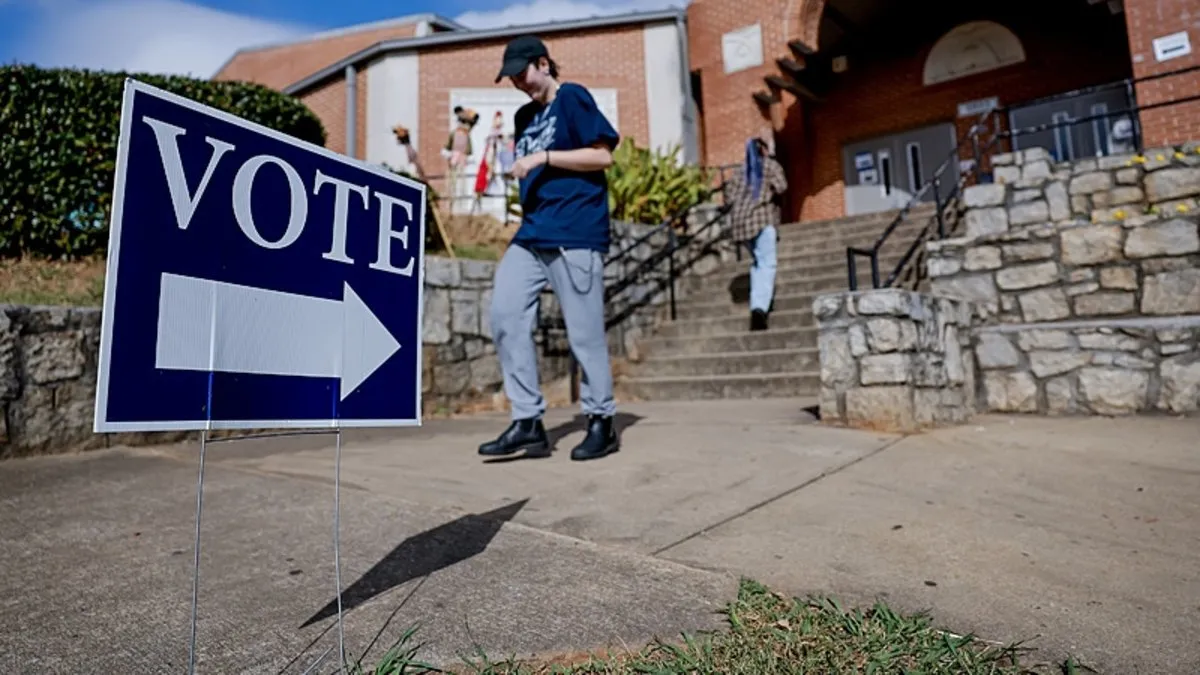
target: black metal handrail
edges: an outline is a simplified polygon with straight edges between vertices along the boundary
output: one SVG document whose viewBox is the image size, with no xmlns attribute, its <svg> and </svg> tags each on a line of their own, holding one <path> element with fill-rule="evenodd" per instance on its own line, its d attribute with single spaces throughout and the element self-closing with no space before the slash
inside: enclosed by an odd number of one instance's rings
<svg viewBox="0 0 1200 675">
<path fill-rule="evenodd" d="M 931 179 L 923 184 L 902 208 L 870 247 L 850 246 L 846 248 L 848 281 L 851 292 L 858 290 L 857 257 L 862 256 L 869 258 L 873 288 L 891 287 L 923 245 L 934 227 L 938 240 L 947 237 L 945 210 L 970 182 L 984 182 L 990 179 L 990 172 L 983 171 L 983 161 L 1001 141 L 1014 139 L 1021 136 L 1055 129 L 1068 128 L 1098 120 L 1131 116 L 1136 130 L 1133 135 L 1135 151 L 1140 153 L 1144 149 L 1138 116 L 1139 112 L 1200 101 L 1200 93 L 1141 106 L 1134 105 L 1124 110 L 1110 111 L 1064 122 L 1053 122 L 1024 128 L 1003 130 L 1000 126 L 1002 119 L 1012 110 L 1050 101 L 1076 97 L 1101 90 L 1123 86 L 1132 92 L 1133 85 L 1200 71 L 1200 64 L 1178 69 L 1091 87 L 982 112 L 963 136 L 958 137 L 949 157 L 941 163 Z M 880 279 L 879 256 L 883 246 L 930 189 L 934 191 L 935 217 L 921 229 L 894 268 L 885 279 Z M 943 199 L 941 192 L 943 174 L 951 164 L 961 159 L 965 143 L 969 143 L 974 162 L 970 170 L 962 173 L 949 193 Z M 982 140 L 985 133 L 991 133 L 986 141 Z"/>
<path fill-rule="evenodd" d="M 978 134 L 984 128 L 983 124 L 995 112 L 990 110 L 979 115 L 963 137 L 959 137 L 946 159 L 941 162 L 930 180 L 924 183 L 899 211 L 870 248 L 847 246 L 847 260 L 850 290 L 854 291 L 858 289 L 857 256 L 869 257 L 873 288 L 889 287 L 894 283 L 918 248 L 929 226 L 927 225 L 883 283 L 881 285 L 879 265 L 879 252 L 895 230 L 904 222 L 908 213 L 922 201 L 928 190 L 933 190 L 935 206 L 935 217 L 931 222 L 936 225 L 939 238 L 944 238 L 946 231 L 944 206 L 952 201 L 962 189 L 966 176 L 961 176 L 945 199 L 941 195 L 941 180 L 953 162 L 959 162 L 964 141 L 970 141 L 976 158 L 975 167 L 977 171 L 984 151 L 978 144 Z"/>
</svg>

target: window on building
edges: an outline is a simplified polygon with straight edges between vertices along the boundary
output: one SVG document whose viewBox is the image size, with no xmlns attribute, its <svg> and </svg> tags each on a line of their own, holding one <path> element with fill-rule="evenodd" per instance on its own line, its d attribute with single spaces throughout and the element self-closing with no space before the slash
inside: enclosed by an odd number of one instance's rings
<svg viewBox="0 0 1200 675">
<path fill-rule="evenodd" d="M 892 192 L 892 178 L 890 160 L 890 153 L 881 150 L 878 154 L 882 181 L 883 195 L 890 196 Z"/>
<path fill-rule="evenodd" d="M 1074 151 L 1071 130 L 1071 124 L 1072 119 L 1069 113 L 1065 111 L 1059 111 L 1052 114 L 1051 121 L 1054 126 L 1054 155 L 1057 162 L 1074 160 Z"/>
<path fill-rule="evenodd" d="M 915 194 L 921 187 L 923 183 L 923 176 L 922 171 L 920 145 L 914 141 L 907 144 L 906 151 L 908 166 L 909 183 L 911 191 Z"/>
<path fill-rule="evenodd" d="M 1092 126 L 1094 146 L 1094 154 L 1098 157 L 1104 156 L 1109 152 L 1110 143 L 1109 120 L 1107 116 L 1108 110 L 1107 104 L 1103 103 L 1098 103 L 1091 106 Z"/>
</svg>

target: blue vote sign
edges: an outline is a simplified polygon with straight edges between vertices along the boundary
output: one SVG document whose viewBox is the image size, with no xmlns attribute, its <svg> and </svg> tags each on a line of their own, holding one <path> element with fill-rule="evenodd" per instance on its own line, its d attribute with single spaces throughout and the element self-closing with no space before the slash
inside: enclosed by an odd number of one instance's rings
<svg viewBox="0 0 1200 675">
<path fill-rule="evenodd" d="M 130 79 L 124 92 L 113 198 L 95 410 L 95 432 L 273 428 L 316 428 L 420 425 L 421 413 L 421 347 L 425 189 L 423 184 Z"/>
</svg>

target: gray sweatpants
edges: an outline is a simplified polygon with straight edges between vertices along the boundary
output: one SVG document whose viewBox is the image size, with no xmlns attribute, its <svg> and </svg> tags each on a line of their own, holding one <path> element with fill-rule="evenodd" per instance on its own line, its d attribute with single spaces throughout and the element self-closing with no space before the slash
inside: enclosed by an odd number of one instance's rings
<svg viewBox="0 0 1200 675">
<path fill-rule="evenodd" d="M 493 336 L 503 372 L 505 392 L 511 403 L 513 420 L 540 417 L 547 407 L 539 386 L 537 355 L 533 335 L 538 297 L 547 281 L 557 297 L 564 316 L 569 344 L 582 370 L 580 393 L 583 414 L 613 415 L 615 411 L 612 375 L 606 336 L 604 310 L 603 259 L 599 252 L 585 249 L 533 250 L 511 244 L 496 269 L 490 317 Z"/>
</svg>

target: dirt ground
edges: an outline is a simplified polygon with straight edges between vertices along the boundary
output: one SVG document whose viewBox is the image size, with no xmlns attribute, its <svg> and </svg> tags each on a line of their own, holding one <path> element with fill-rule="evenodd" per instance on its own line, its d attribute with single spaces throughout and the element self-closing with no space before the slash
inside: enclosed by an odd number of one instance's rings
<svg viewBox="0 0 1200 675">
<path fill-rule="evenodd" d="M 515 233 L 517 224 L 506 225 L 496 218 L 487 215 L 477 216 L 446 216 L 443 212 L 438 215 L 442 226 L 450 240 L 456 257 L 491 260 L 498 260 L 510 240 Z M 429 249 L 428 253 L 445 254 L 439 250 Z M 436 225 L 430 222 L 427 226 L 432 233 Z"/>
</svg>

